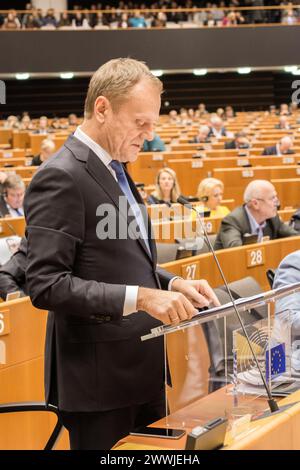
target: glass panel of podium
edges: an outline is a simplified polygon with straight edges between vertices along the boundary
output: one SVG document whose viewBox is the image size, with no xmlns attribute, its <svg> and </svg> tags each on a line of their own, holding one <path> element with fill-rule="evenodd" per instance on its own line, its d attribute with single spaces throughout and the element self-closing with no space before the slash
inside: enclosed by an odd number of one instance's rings
<svg viewBox="0 0 300 470">
<path fill-rule="evenodd" d="M 294 296 L 300 296 L 300 282 L 251 297 L 236 300 L 236 305 L 245 328 L 242 328 L 231 303 L 200 312 L 193 319 L 182 322 L 177 325 L 164 325 L 153 330 L 141 340 L 150 340 L 158 336 L 165 335 L 166 353 L 166 389 L 167 403 L 165 425 L 172 428 L 184 428 L 191 430 L 219 417 L 228 418 L 228 430 L 231 430 L 231 439 L 255 429 L 252 424 L 268 407 L 268 396 L 265 385 L 277 401 L 279 397 L 287 396 L 300 387 L 300 337 L 297 333 L 297 321 L 300 326 L 300 313 L 292 309 L 290 299 Z M 256 354 L 257 363 L 253 356 L 252 351 Z"/>
</svg>

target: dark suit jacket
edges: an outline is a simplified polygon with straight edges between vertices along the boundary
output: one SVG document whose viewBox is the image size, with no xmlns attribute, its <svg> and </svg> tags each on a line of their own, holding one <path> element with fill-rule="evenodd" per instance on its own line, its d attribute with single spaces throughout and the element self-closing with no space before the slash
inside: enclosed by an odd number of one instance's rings
<svg viewBox="0 0 300 470">
<path fill-rule="evenodd" d="M 162 390 L 164 378 L 164 354 L 162 338 L 142 342 L 140 337 L 161 323 L 144 312 L 137 312 L 123 318 L 123 308 L 125 296 L 125 285 L 137 285 L 146 287 L 167 289 L 168 283 L 173 276 L 156 267 L 156 245 L 150 240 L 152 258 L 148 253 L 144 242 L 140 239 L 98 239 L 96 232 L 97 224 L 104 218 L 95 213 L 101 204 L 107 204 L 122 220 L 128 214 L 118 202 L 123 193 L 109 171 L 97 156 L 83 143 L 71 135 L 57 154 L 45 162 L 35 174 L 27 191 L 25 201 L 28 247 L 27 287 L 33 303 L 36 307 L 49 310 L 46 339 L 45 362 L 46 401 L 58 404 L 60 409 L 68 411 L 105 411 L 148 402 Z M 129 184 L 138 202 L 143 203 L 132 181 L 128 175 Z"/>
<path fill-rule="evenodd" d="M 263 152 L 263 155 L 278 155 L 277 152 L 277 148 L 275 144 L 274 146 L 270 146 L 265 148 Z M 284 154 L 294 154 L 295 152 L 293 150 L 289 150 Z"/>
<path fill-rule="evenodd" d="M 215 249 L 231 248 L 239 246 L 242 246 L 243 242 L 242 237 L 247 233 L 251 233 L 250 223 L 244 206 L 240 206 L 235 209 L 222 220 L 220 229 L 214 245 Z M 267 224 L 263 232 L 265 236 L 269 236 L 272 239 L 282 238 L 297 235 L 299 235 L 299 233 L 281 221 L 278 215 L 276 217 L 266 220 Z"/>
</svg>

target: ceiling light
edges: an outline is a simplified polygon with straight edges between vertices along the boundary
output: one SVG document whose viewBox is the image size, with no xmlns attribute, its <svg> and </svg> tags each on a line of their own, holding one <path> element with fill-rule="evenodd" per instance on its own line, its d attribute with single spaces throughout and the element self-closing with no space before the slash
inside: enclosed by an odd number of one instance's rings
<svg viewBox="0 0 300 470">
<path fill-rule="evenodd" d="M 237 70 L 239 74 L 249 74 L 251 72 L 251 68 L 249 67 L 241 67 L 243 68 L 238 68 Z"/>
<path fill-rule="evenodd" d="M 151 72 L 154 76 L 159 77 L 163 75 L 163 70 L 152 70 Z"/>
<path fill-rule="evenodd" d="M 21 80 L 25 80 L 30 78 L 30 74 L 28 73 L 17 73 L 16 75 L 16 79 Z"/>
<path fill-rule="evenodd" d="M 284 71 L 288 73 L 291 73 L 297 70 L 299 68 L 296 66 L 286 66 L 285 68 L 284 66 Z"/>
<path fill-rule="evenodd" d="M 70 72 L 63 72 L 65 73 L 61 73 L 60 76 L 61 79 L 72 79 L 74 77 L 74 73 Z"/>
<path fill-rule="evenodd" d="M 203 76 L 207 74 L 207 69 L 203 69 L 205 68 L 201 69 L 195 69 L 193 70 L 193 74 L 197 76 Z"/>
</svg>

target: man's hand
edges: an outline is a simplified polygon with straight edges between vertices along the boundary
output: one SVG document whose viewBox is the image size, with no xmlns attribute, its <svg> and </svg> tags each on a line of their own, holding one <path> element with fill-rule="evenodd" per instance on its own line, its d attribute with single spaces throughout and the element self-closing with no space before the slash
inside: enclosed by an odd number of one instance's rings
<svg viewBox="0 0 300 470">
<path fill-rule="evenodd" d="M 172 291 L 181 293 L 192 303 L 194 307 L 200 308 L 204 307 L 208 307 L 211 302 L 215 306 L 220 306 L 220 302 L 212 289 L 206 280 L 191 280 L 175 279 L 172 284 Z"/>
<path fill-rule="evenodd" d="M 138 290 L 137 309 L 145 311 L 150 315 L 165 324 L 176 324 L 184 320 L 192 318 L 198 312 L 193 305 L 182 293 L 153 289 L 144 288 L 140 287 Z"/>
</svg>

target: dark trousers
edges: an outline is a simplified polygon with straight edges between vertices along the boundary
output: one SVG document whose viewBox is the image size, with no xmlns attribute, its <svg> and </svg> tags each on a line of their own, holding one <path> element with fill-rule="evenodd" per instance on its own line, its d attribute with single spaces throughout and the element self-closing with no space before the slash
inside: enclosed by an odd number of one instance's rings
<svg viewBox="0 0 300 470">
<path fill-rule="evenodd" d="M 165 416 L 165 393 L 161 393 L 150 402 L 145 404 L 132 406 L 119 409 L 100 412 L 69 412 L 61 411 L 60 414 L 62 422 L 69 432 L 71 450 L 110 450 L 116 442 L 127 435 L 134 429 L 139 426 L 148 425 Z"/>
</svg>

